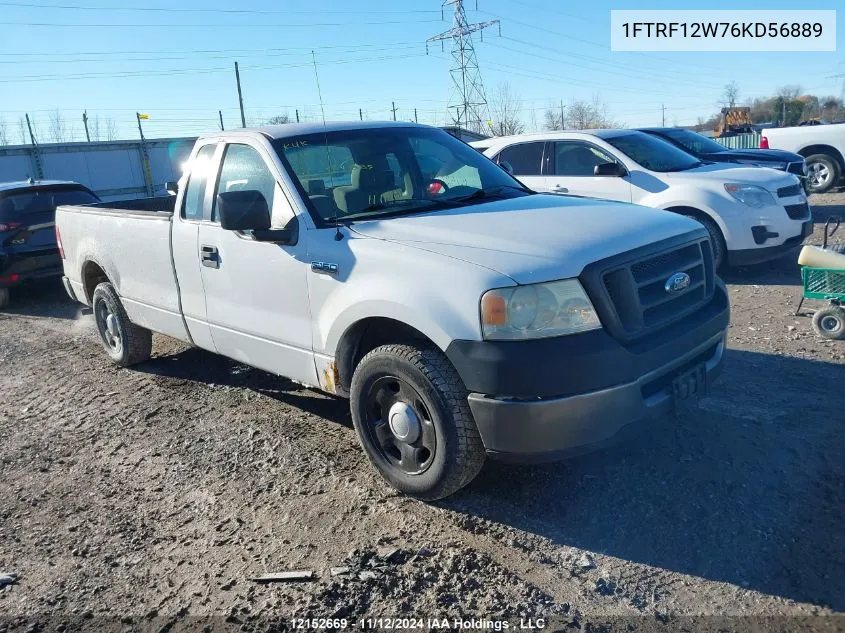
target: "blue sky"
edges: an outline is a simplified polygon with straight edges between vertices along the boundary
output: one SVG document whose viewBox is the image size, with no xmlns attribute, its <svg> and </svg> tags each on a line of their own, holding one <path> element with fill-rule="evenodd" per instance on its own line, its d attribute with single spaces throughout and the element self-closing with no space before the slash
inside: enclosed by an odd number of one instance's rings
<svg viewBox="0 0 845 633">
<path fill-rule="evenodd" d="M 216 0 L 23 0 L 0 3 L 4 28 L 0 48 L 0 118 L 11 141 L 20 143 L 19 118 L 27 111 L 34 120 L 40 141 L 48 141 L 50 115 L 58 108 L 75 140 L 83 140 L 81 114 L 113 121 L 120 137 L 136 137 L 135 111 L 150 113 L 144 129 L 149 137 L 192 135 L 218 126 L 217 111 L 222 110 L 226 127 L 240 125 L 233 62 L 240 61 L 247 124 L 259 124 L 275 114 L 300 112 L 302 119 L 316 119 L 320 113 L 310 50 L 315 50 L 327 120 L 357 118 L 359 107 L 368 119 L 391 119 L 391 102 L 395 102 L 399 119 L 413 119 L 415 107 L 419 121 L 443 125 L 451 85 L 448 54 L 435 43 L 426 55 L 425 39 L 451 26 L 450 7 L 441 21 L 440 0 L 361 0 L 355 3 L 332 0 L 243 0 L 238 3 Z M 475 46 L 488 95 L 505 81 L 523 98 L 523 118 L 529 126 L 542 126 L 544 109 L 563 100 L 602 98 L 612 118 L 632 126 L 660 124 L 664 104 L 667 124 L 692 124 L 717 110 L 725 84 L 733 80 L 740 86 L 740 99 L 771 95 L 779 86 L 800 84 L 804 92 L 841 95 L 844 79 L 829 76 L 845 72 L 845 29 L 839 16 L 837 53 L 626 53 L 609 51 L 610 9 L 676 9 L 677 2 L 568 2 L 561 0 L 477 0 L 465 0 L 470 21 L 501 20 L 501 37 L 494 27 Z M 720 9 L 790 9 L 795 4 L 780 0 L 706 1 L 685 8 Z M 842 0 L 816 0 L 813 9 L 836 9 Z"/>
</svg>

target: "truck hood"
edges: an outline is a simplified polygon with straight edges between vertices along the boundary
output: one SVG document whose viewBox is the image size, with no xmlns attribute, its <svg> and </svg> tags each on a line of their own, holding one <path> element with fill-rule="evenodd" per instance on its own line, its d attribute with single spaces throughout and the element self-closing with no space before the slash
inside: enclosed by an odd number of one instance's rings
<svg viewBox="0 0 845 633">
<path fill-rule="evenodd" d="M 631 204 L 566 196 L 537 194 L 415 215 L 356 222 L 351 230 L 365 237 L 384 240 L 424 250 L 485 267 L 505 275 L 520 284 L 534 283 L 578 276 L 586 265 L 601 259 L 654 242 L 702 228 L 697 222 L 673 213 Z"/>
<path fill-rule="evenodd" d="M 794 153 L 782 150 L 772 149 L 730 149 L 726 151 L 710 153 L 702 153 L 698 155 L 707 160 L 714 160 L 718 162 L 724 162 L 730 160 L 741 160 L 758 161 L 762 164 L 769 162 L 782 162 L 791 163 L 804 161 L 804 157 Z"/>
<path fill-rule="evenodd" d="M 754 185 L 763 187 L 773 192 L 779 188 L 795 184 L 796 177 L 785 172 L 763 167 L 738 167 L 734 164 L 728 163 L 715 163 L 680 172 L 668 172 L 660 175 L 673 185 L 693 185 L 697 184 L 713 186 L 720 190 L 725 183 L 738 183 Z"/>
</svg>

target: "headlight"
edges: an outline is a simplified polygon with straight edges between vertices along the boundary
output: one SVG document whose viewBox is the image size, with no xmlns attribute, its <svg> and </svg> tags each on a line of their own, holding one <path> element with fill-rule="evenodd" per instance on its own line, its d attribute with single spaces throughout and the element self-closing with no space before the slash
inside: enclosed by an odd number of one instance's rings
<svg viewBox="0 0 845 633">
<path fill-rule="evenodd" d="M 481 301 L 481 315 L 483 338 L 490 340 L 513 340 L 552 337 L 601 328 L 601 324 L 589 299 L 578 281 L 571 279 L 559 281 L 490 290 L 483 295 Z"/>
<path fill-rule="evenodd" d="M 726 183 L 724 186 L 725 190 L 734 198 L 742 203 L 755 208 L 759 208 L 775 204 L 775 200 L 769 191 L 761 187 L 752 185 L 736 183 Z"/>
<path fill-rule="evenodd" d="M 785 170 L 787 166 L 787 162 L 769 162 L 771 161 L 760 162 L 753 159 L 736 159 L 736 163 L 755 166 L 760 167 L 765 167 L 778 170 Z"/>
</svg>

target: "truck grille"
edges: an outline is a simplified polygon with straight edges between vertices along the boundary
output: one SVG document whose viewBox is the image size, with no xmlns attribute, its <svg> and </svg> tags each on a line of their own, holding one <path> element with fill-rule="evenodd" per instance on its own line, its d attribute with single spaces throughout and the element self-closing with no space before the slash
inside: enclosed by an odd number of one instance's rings
<svg viewBox="0 0 845 633">
<path fill-rule="evenodd" d="M 810 218 L 810 212 L 808 204 L 804 203 L 791 205 L 785 205 L 785 209 L 789 217 L 795 220 Z"/>
<path fill-rule="evenodd" d="M 632 257 L 623 263 L 614 263 L 625 255 L 594 264 L 582 276 L 582 282 L 593 300 L 603 324 L 610 333 L 622 340 L 634 340 L 674 323 L 703 306 L 712 299 L 715 285 L 715 273 L 712 247 L 708 237 L 701 237 L 655 253 L 652 248 L 650 254 L 636 258 L 637 251 L 627 254 Z M 690 278 L 689 287 L 677 292 L 668 292 L 665 287 L 669 278 L 676 273 L 686 273 Z"/>
<path fill-rule="evenodd" d="M 779 198 L 783 198 L 796 196 L 802 193 L 802 189 L 799 184 L 795 184 L 777 189 L 777 195 Z"/>
</svg>

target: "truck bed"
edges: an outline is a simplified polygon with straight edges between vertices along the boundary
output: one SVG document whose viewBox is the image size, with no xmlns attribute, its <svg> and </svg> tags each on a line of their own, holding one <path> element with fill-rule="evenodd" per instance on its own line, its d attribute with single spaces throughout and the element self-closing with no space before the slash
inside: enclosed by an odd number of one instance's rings
<svg viewBox="0 0 845 633">
<path fill-rule="evenodd" d="M 175 203 L 175 195 L 153 198 L 77 206 L 58 206 L 56 213 L 56 224 L 60 233 L 65 255 L 64 266 L 65 273 L 76 296 L 90 305 L 94 275 L 101 270 L 115 287 L 131 320 L 141 326 L 185 340 L 187 333 L 181 316 L 178 286 L 172 262 L 171 243 L 171 220 Z"/>
</svg>

